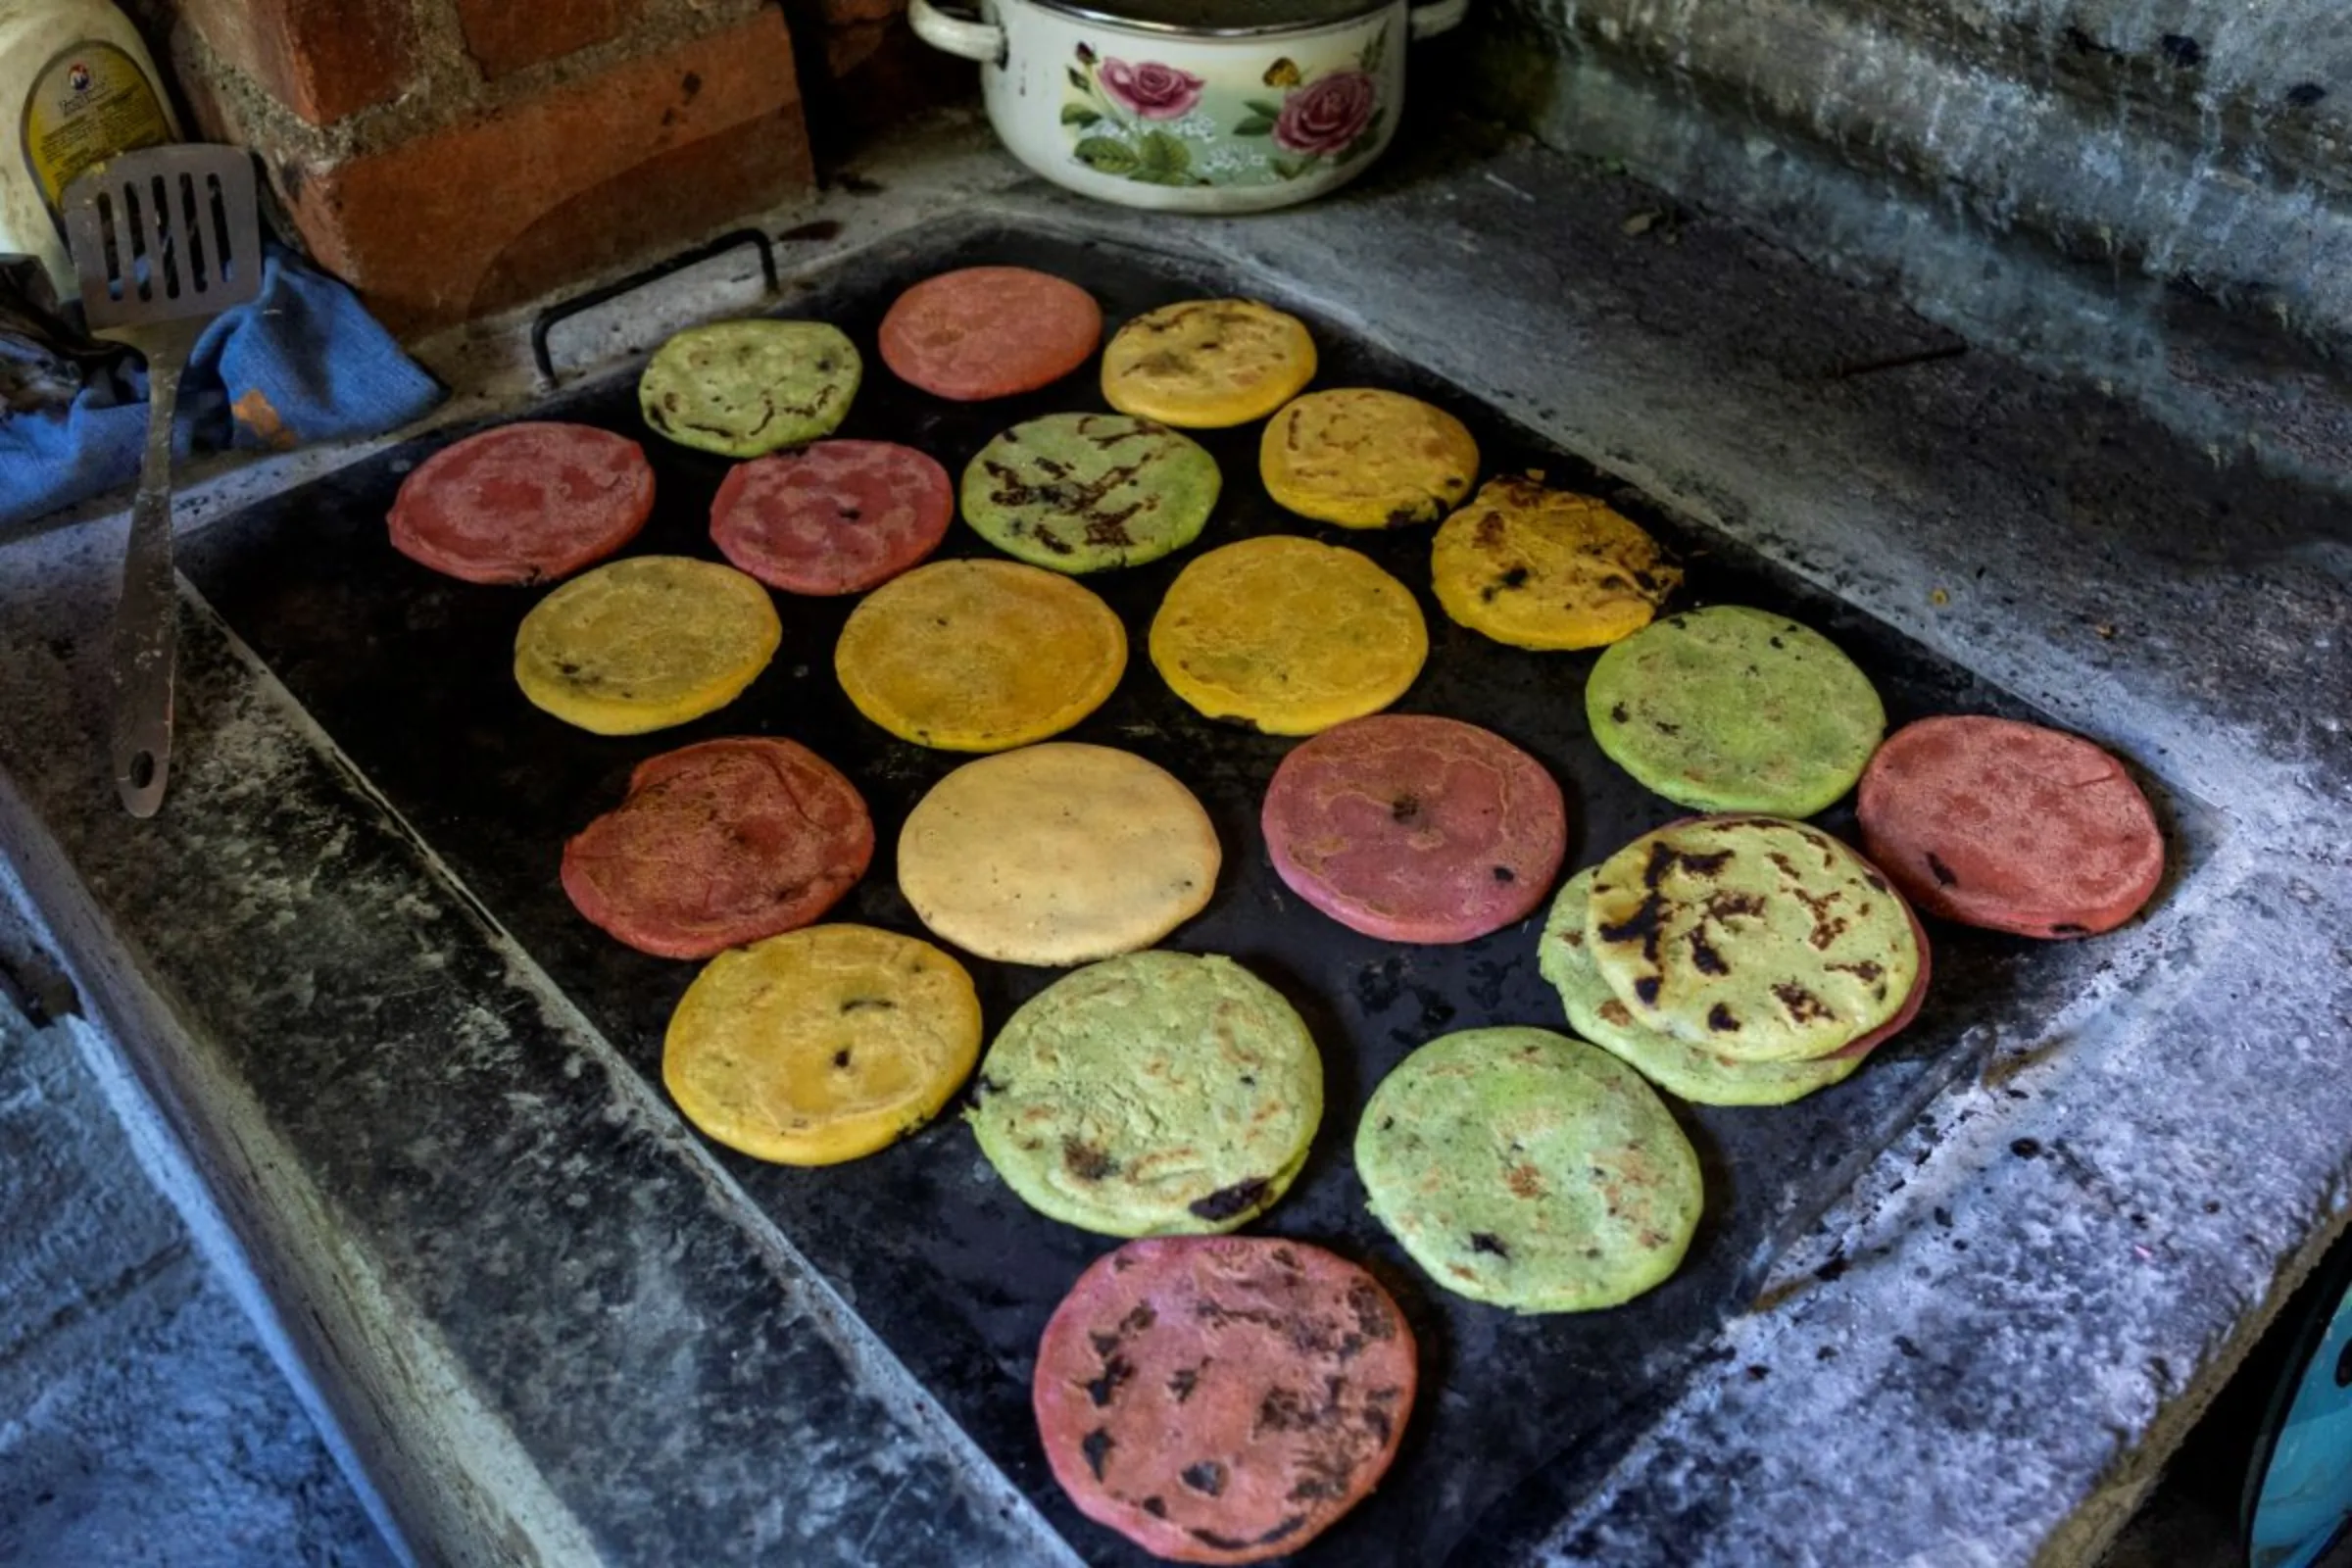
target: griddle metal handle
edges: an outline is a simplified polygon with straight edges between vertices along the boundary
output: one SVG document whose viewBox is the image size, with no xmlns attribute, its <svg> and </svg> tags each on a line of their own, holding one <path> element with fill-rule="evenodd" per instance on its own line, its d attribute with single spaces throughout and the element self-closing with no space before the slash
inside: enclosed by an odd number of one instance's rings
<svg viewBox="0 0 2352 1568">
<path fill-rule="evenodd" d="M 624 278 L 547 307 L 534 318 L 530 332 L 530 347 L 543 386 L 553 388 L 557 380 L 548 342 L 554 324 L 742 245 L 753 245 L 759 250 L 766 290 L 771 296 L 780 289 L 780 275 L 771 239 L 760 229 L 744 227 L 654 265 Z"/>
</svg>

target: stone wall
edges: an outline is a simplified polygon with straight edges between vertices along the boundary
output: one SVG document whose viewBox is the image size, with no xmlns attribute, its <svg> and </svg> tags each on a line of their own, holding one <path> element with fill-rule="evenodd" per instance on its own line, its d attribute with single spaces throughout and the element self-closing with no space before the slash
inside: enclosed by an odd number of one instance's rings
<svg viewBox="0 0 2352 1568">
<path fill-rule="evenodd" d="M 1923 310 L 1964 332 L 2127 384 L 2223 449 L 2243 429 L 2299 465 L 2340 467 L 2349 461 L 2332 363 L 2352 344 L 2352 7 L 2328 0 L 1494 0 L 1481 26 L 1479 94 L 1556 146 L 1612 159 L 1696 203 L 1737 211 L 1822 263 L 1897 288 Z M 2223 342 L 2184 359 L 2182 331 Z"/>
</svg>

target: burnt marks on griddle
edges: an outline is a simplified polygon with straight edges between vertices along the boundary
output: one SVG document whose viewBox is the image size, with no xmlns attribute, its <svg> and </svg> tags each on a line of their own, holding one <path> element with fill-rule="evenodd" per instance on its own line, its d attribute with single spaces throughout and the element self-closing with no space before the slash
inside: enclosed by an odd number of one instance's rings
<svg viewBox="0 0 2352 1568">
<path fill-rule="evenodd" d="M 1251 1211 L 1265 1202 L 1272 1189 L 1271 1181 L 1264 1178 L 1251 1178 L 1215 1191 L 1188 1204 L 1188 1212 L 1210 1223 L 1221 1223 Z"/>
<path fill-rule="evenodd" d="M 1719 923 L 1741 918 L 1759 917 L 1765 914 L 1766 906 L 1762 898 L 1750 893 L 1723 890 L 1708 893 L 1704 904 L 1705 915 Z"/>
<path fill-rule="evenodd" d="M 1807 893 L 1801 886 L 1791 886 L 1785 890 L 1792 897 L 1805 906 L 1812 917 L 1813 927 L 1807 939 L 1816 950 L 1825 952 L 1848 929 L 1849 923 L 1844 917 L 1831 913 L 1831 906 L 1843 899 L 1842 892 L 1834 890 L 1826 894 L 1817 896 Z"/>
<path fill-rule="evenodd" d="M 1185 1486 L 1209 1497 L 1215 1497 L 1222 1494 L 1228 1480 L 1228 1472 L 1223 1464 L 1213 1460 L 1204 1460 L 1186 1467 L 1180 1474 L 1180 1479 Z"/>
<path fill-rule="evenodd" d="M 1085 1391 L 1092 1404 L 1097 1408 L 1105 1407 L 1111 1402 L 1119 1388 L 1134 1377 L 1134 1367 L 1125 1357 L 1113 1351 L 1106 1356 L 1102 1373 L 1085 1385 Z"/>
<path fill-rule="evenodd" d="M 1104 1150 L 1072 1137 L 1063 1139 L 1062 1161 L 1064 1168 L 1074 1179 L 1084 1182 L 1099 1183 L 1117 1173 L 1120 1167 L 1118 1161 Z"/>
<path fill-rule="evenodd" d="M 1792 1022 L 1801 1025 L 1812 1022 L 1836 1022 L 1836 1011 L 1807 988 L 1794 982 L 1780 982 L 1771 987 L 1773 994 Z"/>
<path fill-rule="evenodd" d="M 1386 1342 L 1395 1338 L 1396 1328 L 1390 1305 L 1376 1289 L 1367 1283 L 1359 1283 L 1349 1288 L 1347 1297 L 1347 1304 L 1356 1323 L 1357 1332 L 1367 1341 Z"/>
<path fill-rule="evenodd" d="M 1522 588 L 1529 581 L 1531 573 L 1525 565 L 1513 565 L 1481 589 L 1480 595 L 1482 602 L 1491 603 L 1501 593 Z M 1485 544 L 1484 532 L 1486 524 L 1482 523 L 1480 543 Z"/>
</svg>

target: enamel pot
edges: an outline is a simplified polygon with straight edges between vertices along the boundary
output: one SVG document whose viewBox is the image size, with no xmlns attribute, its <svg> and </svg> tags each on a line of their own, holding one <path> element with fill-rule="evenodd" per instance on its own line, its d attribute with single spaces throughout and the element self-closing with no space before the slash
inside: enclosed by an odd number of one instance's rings
<svg viewBox="0 0 2352 1568">
<path fill-rule="evenodd" d="M 925 42 L 982 63 L 985 103 L 996 132 L 1011 153 L 1037 173 L 1084 195 L 1140 208 L 1223 214 L 1257 211 L 1303 202 L 1343 183 L 1369 165 L 1389 143 L 1403 105 L 1406 42 L 1447 30 L 1461 20 L 1468 0 L 979 0 L 981 21 L 953 18 L 925 0 L 909 0 L 909 22 Z"/>
</svg>

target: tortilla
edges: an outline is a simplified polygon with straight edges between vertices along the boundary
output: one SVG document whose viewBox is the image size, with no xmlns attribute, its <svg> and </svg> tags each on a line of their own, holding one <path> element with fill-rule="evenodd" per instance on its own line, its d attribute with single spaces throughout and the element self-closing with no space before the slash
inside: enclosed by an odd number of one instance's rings
<svg viewBox="0 0 2352 1568">
<path fill-rule="evenodd" d="M 1316 1045 L 1296 1011 L 1277 992 L 1228 957 L 1152 951 L 1112 958 L 1065 975 L 1017 1009 L 988 1050 L 969 1115 L 983 1154 L 1023 1200 L 1050 1217 L 1092 1232 L 1119 1236 L 1219 1233 L 1237 1228 L 1275 1203 L 1301 1169 L 1322 1110 L 1323 1073 Z"/>
<path fill-rule="evenodd" d="M 1164 1238 L 1131 1243 L 1099 1259 L 1083 1274 L 1049 1322 L 1039 1348 L 1032 1393 L 1040 1437 L 1054 1477 L 1082 1512 L 1164 1559 L 1212 1564 L 1248 1563 L 1299 1550 L 1373 1490 L 1394 1460 L 1418 1386 L 1414 1335 L 1394 1300 L 1366 1271 L 1319 1248 L 1280 1238 Z"/>
<path fill-rule="evenodd" d="M 2117 760 L 2087 740 L 2039 726 L 1981 715 L 1921 719 L 1890 736 L 1863 776 L 1858 801 L 1861 831 L 1873 858 L 1910 899 L 1931 913 L 1962 923 L 2040 938 L 2072 938 L 2113 930 L 2137 913 L 2161 883 L 2165 864 L 2164 839 L 2146 798 Z"/>
<path fill-rule="evenodd" d="M 1438 529 L 1431 560 L 1435 592 L 1446 613 L 1458 623 L 1510 646 L 1538 650 L 1577 650 L 1611 644 L 1649 624 L 1657 609 L 1681 582 L 1682 572 L 1642 528 L 1596 499 L 1553 489 L 1515 475 L 1492 479 Z"/>
<path fill-rule="evenodd" d="M 668 959 L 697 959 L 808 924 L 857 884 L 875 854 L 875 827 L 855 785 L 805 744 L 736 735 L 650 758 L 628 776 L 628 798 L 571 837 L 563 861 L 564 894 L 586 919 L 636 950 Z"/>
<path fill-rule="evenodd" d="M 514 674 L 525 697 L 537 707 L 585 730 L 610 735 L 642 733 L 686 722 L 731 703 L 765 668 L 781 642 L 781 624 L 765 588 L 730 567 L 685 558 L 649 556 L 625 559 L 591 570 L 550 593 L 524 616 L 516 634 Z"/>
<path fill-rule="evenodd" d="M 837 643 L 835 665 L 843 689 L 859 711 L 892 734 L 919 745 L 958 752 L 996 752 L 1045 739 L 1082 720 L 1111 695 L 1126 665 L 1125 627 L 1101 598 L 1066 577 L 1015 563 L 988 560 L 931 562 L 884 584 L 854 609 Z"/>
<path fill-rule="evenodd" d="M 1438 1284 L 1457 1294 L 1523 1312 L 1585 1311 L 1620 1304 L 1653 1288 L 1674 1274 L 1694 1233 L 1703 1196 L 1697 1157 L 1667 1108 L 1639 1074 L 1594 1047 L 1538 1028 L 1473 1029 L 1442 1037 L 1416 1051 L 1384 1079 L 1366 1104 L 1355 1142 L 1355 1161 L 1374 1214 Z"/>
<path fill-rule="evenodd" d="M 787 739 L 738 737 L 706 742 L 647 760 L 634 770 L 622 805 L 596 819 L 564 846 L 561 884 L 581 915 L 630 947 L 661 956 L 693 959 L 808 924 L 823 914 L 864 874 L 871 858 L 875 836 L 865 804 L 849 780 L 815 754 Z"/>
<path fill-rule="evenodd" d="M 1318 362 L 1312 337 L 1298 318 L 1248 299 L 1211 299 L 1165 306 L 1131 319 L 1114 335 L 1104 351 L 1101 385 L 1106 402 L 1123 413 L 1184 428 L 1224 428 L 1271 416 L 1311 381 Z"/>
<path fill-rule="evenodd" d="M 1192 561 L 1172 583 L 1150 628 L 1149 657 L 1176 695 L 1208 717 L 1236 721 L 1271 734 L 1305 735 L 1379 710 L 1401 697 L 1419 673 L 1429 648 L 1420 609 L 1404 586 L 1357 552 L 1290 536 L 1260 536 L 1223 547 Z"/>
<path fill-rule="evenodd" d="M 1267 424 L 1260 442 L 1260 471 L 1269 495 L 1283 508 L 1308 518 L 1355 528 L 1383 528 L 1438 521 L 1468 497 L 1480 464 L 1476 443 L 1466 426 L 1446 412 L 1402 394 L 1377 389 L 1355 388 L 1309 393 L 1287 404 Z"/>
<path fill-rule="evenodd" d="M 614 553 L 638 534 L 650 514 L 655 495 L 655 477 L 639 444 L 613 432 L 579 424 L 526 420 L 479 432 L 442 448 L 403 480 L 387 519 L 391 542 L 401 553 L 430 568 L 466 581 L 486 584 L 538 583 L 566 576 Z"/>
<path fill-rule="evenodd" d="M 1586 708 L 1592 734 L 1605 753 L 1642 785 L 1676 803 L 1708 811 L 1752 811 L 1802 817 L 1825 809 L 1852 787 L 1883 736 L 1886 719 L 1881 700 L 1866 676 L 1825 637 L 1784 617 L 1740 606 L 1680 612 L 1638 631 L 1603 651 L 1587 683 Z"/>
<path fill-rule="evenodd" d="M 1123 415 L 1056 414 L 1026 421 L 998 436 L 981 450 L 964 471 L 960 496 L 965 519 L 985 540 L 1023 562 L 1057 571 L 1082 573 L 1155 561 L 1197 540 L 1218 497 L 1221 481 L 1217 463 L 1202 447 L 1173 430 Z"/>
<path fill-rule="evenodd" d="M 1215 830 L 1196 797 L 1171 774 L 1139 757 L 1101 746 L 1047 742 L 966 763 L 937 783 L 909 814 L 899 839 L 898 873 L 901 890 L 928 929 L 963 951 L 1002 961 L 1056 966 L 1087 962 L 1153 945 L 1202 908 L 1213 893 L 1222 856 Z"/>
<path fill-rule="evenodd" d="M 831 433 L 845 418 L 861 381 L 862 363 L 853 342 L 837 328 L 823 322 L 755 318 L 717 322 L 681 331 L 661 345 L 640 378 L 640 408 L 649 426 L 681 445 L 725 456 L 752 457 L 812 441 Z"/>
<path fill-rule="evenodd" d="M 1661 1089 L 1696 1103 L 1725 1106 L 1766 1106 L 1789 1103 L 1845 1079 L 1860 1068 L 1864 1055 L 1849 1049 L 1820 1059 L 1783 1062 L 1742 1062 L 1642 1026 L 1604 979 L 1591 957 L 1584 925 L 1594 868 L 1586 868 L 1563 886 L 1547 920 L 1539 947 L 1539 969 L 1560 996 L 1569 1024 L 1578 1036 L 1610 1052 Z"/>
<path fill-rule="evenodd" d="M 893 303 L 878 330 L 882 360 L 902 380 L 938 396 L 956 401 L 975 401 L 1009 396 L 1044 387 L 1080 368 L 1101 340 L 1102 314 L 1092 296 L 1076 285 L 1047 273 L 1017 267 L 979 267 L 939 274 L 908 289 Z"/>
<path fill-rule="evenodd" d="M 771 587 L 799 594 L 827 596 L 863 592 L 917 564 L 939 547 L 954 517 L 955 498 L 949 474 L 934 459 L 909 447 L 876 441 L 820 440 L 797 453 L 771 456 L 737 465 L 722 481 L 710 509 L 710 536 L 728 562 Z"/>
<path fill-rule="evenodd" d="M 953 958 L 918 940 L 859 925 L 828 924 L 779 935 L 715 956 L 687 990 L 667 1026 L 662 1060 L 663 1083 L 687 1118 L 716 1141 L 759 1159 L 793 1165 L 827 1165 L 877 1152 L 921 1127 L 943 1107 L 969 1072 L 981 1042 L 981 1014 L 971 979 Z"/>
<path fill-rule="evenodd" d="M 1908 1001 L 1920 972 L 1922 950 L 1910 912 L 1882 874 L 1845 845 L 1805 824 L 1765 817 L 1729 816 L 1691 819 L 1638 838 L 1596 867 L 1585 932 L 1594 964 L 1638 1024 L 1740 1061 L 1766 1062 L 1818 1058 L 1856 1042 L 1894 1018 Z"/>
<path fill-rule="evenodd" d="M 1317 909 L 1358 932 L 1397 942 L 1447 943 L 1473 940 L 1523 918 L 1543 904 L 1564 854 L 1567 824 L 1561 790 L 1535 758 L 1489 731 L 1446 717 L 1379 714 L 1334 726 L 1293 750 L 1276 768 L 1260 818 L 1271 861 L 1285 884 Z"/>
</svg>

